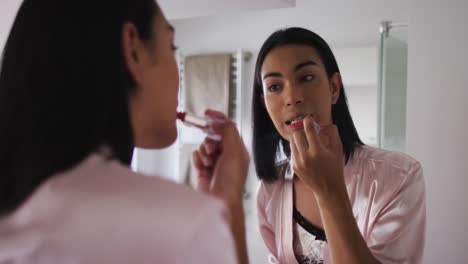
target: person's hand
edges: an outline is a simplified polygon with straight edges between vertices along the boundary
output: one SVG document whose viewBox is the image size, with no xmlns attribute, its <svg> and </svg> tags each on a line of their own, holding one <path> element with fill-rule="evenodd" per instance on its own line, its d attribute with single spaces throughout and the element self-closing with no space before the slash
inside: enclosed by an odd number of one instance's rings
<svg viewBox="0 0 468 264">
<path fill-rule="evenodd" d="M 344 166 L 343 151 L 338 129 L 335 125 L 322 126 L 319 132 L 314 125 L 315 120 L 310 115 L 304 119 L 304 130 L 295 131 L 290 140 L 290 145 L 293 158 L 293 165 L 294 171 L 298 178 L 314 191 L 315 195 L 320 195 L 322 198 L 337 192 L 338 191 L 343 191 L 344 183 Z"/>
<path fill-rule="evenodd" d="M 207 137 L 197 150 L 193 152 L 192 157 L 195 167 L 198 173 L 197 185 L 197 189 L 211 194 L 219 198 L 229 201 L 235 200 L 237 201 L 242 199 L 250 158 L 243 141 L 240 136 L 237 130 L 236 125 L 223 114 L 219 112 L 211 110 L 207 110 L 205 114 L 210 118 L 224 121 L 222 122 L 214 122 L 210 123 L 210 133 L 218 134 L 222 137 L 221 141 L 216 141 Z"/>
</svg>

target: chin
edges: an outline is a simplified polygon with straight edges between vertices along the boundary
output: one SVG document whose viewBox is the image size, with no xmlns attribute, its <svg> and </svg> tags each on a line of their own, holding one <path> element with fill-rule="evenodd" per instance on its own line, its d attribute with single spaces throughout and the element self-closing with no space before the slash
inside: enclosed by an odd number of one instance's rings
<svg viewBox="0 0 468 264">
<path fill-rule="evenodd" d="M 176 127 L 172 130 L 165 135 L 159 134 L 158 137 L 159 135 L 158 142 L 159 140 L 158 145 L 156 148 L 165 148 L 170 146 L 175 143 L 178 135 Z"/>
<path fill-rule="evenodd" d="M 136 147 L 146 149 L 159 149 L 166 148 L 172 145 L 176 141 L 177 137 L 177 130 L 175 126 L 172 130 L 164 131 L 166 133 L 155 133 L 150 137 L 146 137 L 146 140 L 136 141 Z"/>
<path fill-rule="evenodd" d="M 168 147 L 175 143 L 178 135 L 177 132 L 177 130 L 175 130 L 174 133 L 173 133 L 166 138 L 168 139 L 164 142 L 166 143 L 164 147 Z"/>
</svg>

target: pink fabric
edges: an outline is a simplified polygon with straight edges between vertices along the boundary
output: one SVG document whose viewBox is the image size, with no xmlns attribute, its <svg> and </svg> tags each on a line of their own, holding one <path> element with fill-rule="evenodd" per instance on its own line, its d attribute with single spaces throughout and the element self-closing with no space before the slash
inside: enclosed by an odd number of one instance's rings
<svg viewBox="0 0 468 264">
<path fill-rule="evenodd" d="M 425 201 L 425 186 L 421 167 L 419 163 L 410 157 L 400 153 L 392 152 L 365 146 L 359 148 L 345 167 L 345 182 L 352 206 L 355 219 L 363 237 L 374 256 L 383 264 L 417 264 L 422 262 L 425 234 L 425 220 L 426 216 Z M 292 211 L 293 205 L 292 172 L 287 162 L 279 166 L 280 180 L 270 184 L 261 183 L 258 193 L 257 201 L 260 231 L 270 252 L 269 263 L 297 263 L 293 249 L 293 222 Z M 324 264 L 331 263 L 329 248 L 325 248 Z"/>
<path fill-rule="evenodd" d="M 221 202 L 183 186 L 160 178 L 146 177 L 137 174 L 117 162 L 107 160 L 97 155 L 92 155 L 79 166 L 72 170 L 51 179 L 44 184 L 14 213 L 0 219 L 0 264 L 107 264 L 123 264 L 136 263 L 140 264 L 169 263 L 236 263 L 234 244 L 227 222 L 227 214 Z"/>
</svg>

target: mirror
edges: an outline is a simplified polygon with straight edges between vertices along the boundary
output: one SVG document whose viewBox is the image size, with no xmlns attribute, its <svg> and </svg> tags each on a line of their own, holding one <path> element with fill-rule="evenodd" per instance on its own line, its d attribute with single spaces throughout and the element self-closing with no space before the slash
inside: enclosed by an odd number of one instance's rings
<svg viewBox="0 0 468 264">
<path fill-rule="evenodd" d="M 273 5 L 260 10 L 256 7 L 248 8 L 242 0 L 236 8 L 232 2 L 211 6 L 218 13 L 194 11 L 193 18 L 188 14 L 177 14 L 174 19 L 169 18 L 176 29 L 176 43 L 179 47 L 178 57 L 181 76 L 180 110 L 187 110 L 184 104 L 195 96 L 193 90 L 188 90 L 192 94 L 187 98 L 188 87 L 200 87 L 192 84 L 204 75 L 207 83 L 215 82 L 232 92 L 224 93 L 226 97 L 201 97 L 194 100 L 209 105 L 224 100 L 229 107 L 225 109 L 237 123 L 250 151 L 252 138 L 251 123 L 251 100 L 254 68 L 257 54 L 262 44 L 271 33 L 278 29 L 290 26 L 300 26 L 316 32 L 329 43 L 339 64 L 352 115 L 360 137 L 367 145 L 405 151 L 405 102 L 406 87 L 407 27 L 398 27 L 408 21 L 408 10 L 404 1 L 389 3 L 381 1 L 377 4 L 372 2 L 360 3 L 336 0 L 323 2 L 300 0 L 288 2 L 293 6 L 277 8 Z M 191 183 L 189 154 L 203 139 L 203 135 L 197 130 L 179 126 L 179 140 L 171 148 L 161 151 L 137 150 L 138 170 L 166 175 L 177 175 L 176 181 Z M 252 165 L 246 189 L 246 214 L 248 234 L 249 253 L 252 263 L 264 263 L 267 258 L 267 250 L 259 233 L 256 208 L 256 189 L 259 183 Z M 214 74 L 216 67 L 206 71 L 212 65 L 219 64 L 216 58 L 219 54 L 231 57 L 225 66 L 229 68 L 227 78 L 221 81 L 215 79 L 224 73 Z M 171 165 L 164 168 L 152 168 L 155 159 Z M 194 72 L 190 67 L 198 57 L 202 71 Z M 175 9 L 183 7 L 175 2 L 167 5 L 171 12 L 177 13 Z M 210 65 L 201 66 L 210 55 L 213 56 Z M 386 32 L 379 33 L 379 28 L 385 20 Z M 208 93 L 201 84 L 201 94 Z M 203 5 L 204 1 L 199 1 L 198 5 Z M 165 2 L 161 1 L 163 10 Z M 395 87 L 402 88 L 396 92 Z"/>
</svg>

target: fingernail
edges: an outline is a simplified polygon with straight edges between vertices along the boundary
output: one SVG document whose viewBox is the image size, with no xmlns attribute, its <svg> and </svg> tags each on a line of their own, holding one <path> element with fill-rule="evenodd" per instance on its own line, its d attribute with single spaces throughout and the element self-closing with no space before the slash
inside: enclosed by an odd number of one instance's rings
<svg viewBox="0 0 468 264">
<path fill-rule="evenodd" d="M 222 136 L 217 134 L 208 134 L 207 137 L 215 141 L 220 141 L 222 140 Z"/>
<path fill-rule="evenodd" d="M 207 134 L 214 134 L 215 132 L 212 127 L 213 126 L 209 125 L 202 130 L 202 131 Z"/>
<path fill-rule="evenodd" d="M 214 123 L 225 123 L 225 120 L 218 117 L 214 117 L 210 116 L 209 118 L 211 122 L 212 121 Z"/>
</svg>

